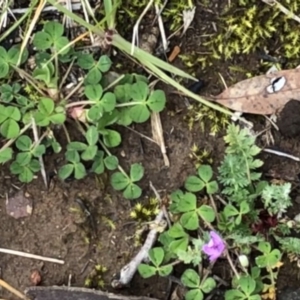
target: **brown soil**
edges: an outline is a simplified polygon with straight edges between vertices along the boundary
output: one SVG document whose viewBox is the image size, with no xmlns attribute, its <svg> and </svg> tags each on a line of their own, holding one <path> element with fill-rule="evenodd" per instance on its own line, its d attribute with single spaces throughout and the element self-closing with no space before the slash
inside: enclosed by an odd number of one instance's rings
<svg viewBox="0 0 300 300">
<path fill-rule="evenodd" d="M 1 254 L 0 265 L 1 277 L 17 289 L 22 290 L 31 285 L 30 275 L 35 270 L 39 270 L 42 278 L 41 285 L 47 286 L 56 285 L 67 285 L 70 280 L 71 286 L 84 286 L 85 280 L 96 264 L 101 264 L 108 269 L 103 278 L 105 285 L 102 289 L 113 291 L 109 284 L 111 280 L 138 250 L 133 244 L 133 238 L 136 228 L 129 216 L 130 210 L 135 203 L 122 198 L 121 193 L 115 192 L 110 186 L 107 176 L 96 177 L 91 175 L 83 180 L 63 183 L 54 177 L 51 182 L 51 187 L 47 191 L 40 176 L 30 184 L 21 186 L 16 178 L 10 176 L 6 168 L 0 168 L 0 212 L 1 226 L 0 247 L 61 259 L 66 263 L 62 265 L 5 254 Z M 163 196 L 182 186 L 186 177 L 196 171 L 189 156 L 191 147 L 194 143 L 201 149 L 210 148 L 215 168 L 222 159 L 224 147 L 222 133 L 213 137 L 209 133 L 209 123 L 203 133 L 197 123 L 191 132 L 184 118 L 188 111 L 183 98 L 170 93 L 165 87 L 168 98 L 167 108 L 161 115 L 164 134 L 170 165 L 169 169 L 165 167 L 159 147 L 129 130 L 120 128 L 123 138 L 122 145 L 114 151 L 121 159 L 121 165 L 127 170 L 132 162 L 141 162 L 145 168 L 145 176 L 142 181 L 143 195 L 139 201 L 146 201 L 152 193 L 149 187 L 150 180 Z M 299 121 L 295 110 L 300 110 L 296 103 L 295 107 L 288 107 L 281 115 L 280 124 L 281 132 L 272 131 L 275 137 L 274 148 L 300 157 Z M 270 176 L 295 182 L 295 200 L 297 195 L 298 175 L 300 171 L 299 163 L 285 158 L 264 154 L 264 173 Z M 161 278 L 142 279 L 136 274 L 130 287 L 119 292 L 129 295 L 142 295 L 166 299 L 169 289 L 169 281 Z M 33 200 L 33 211 L 30 217 L 16 220 L 7 214 L 5 206 L 6 196 L 12 196 L 20 189 Z M 203 18 L 195 18 L 193 25 L 194 30 L 188 31 L 182 43 L 182 53 L 188 54 L 191 49 L 197 49 L 202 33 L 206 30 L 205 23 L 210 21 L 210 15 L 207 11 Z M 229 79 L 231 74 L 224 72 L 227 64 L 220 64 L 202 73 L 200 69 L 196 73 L 210 83 L 203 93 L 213 93 L 220 88 L 218 70 Z M 297 278 L 298 268 L 287 264 L 283 267 L 279 281 L 279 287 L 298 286 Z M 74 210 L 77 206 L 75 200 L 78 195 L 85 200 L 96 221 L 96 234 L 86 218 Z M 61 157 L 50 154 L 45 159 L 48 172 L 52 171 Z M 149 123 L 141 125 L 136 125 L 133 129 L 151 138 L 151 128 Z M 250 117 L 254 120 L 257 129 L 261 129 L 264 122 L 263 118 Z M 300 204 L 296 201 L 291 216 L 300 212 Z M 258 63 L 254 56 L 243 62 L 246 69 L 249 65 L 249 61 L 255 61 L 255 67 Z M 14 299 L 3 290 L 3 297 Z M 114 229 L 105 220 L 110 219 L 115 227 Z"/>
</svg>

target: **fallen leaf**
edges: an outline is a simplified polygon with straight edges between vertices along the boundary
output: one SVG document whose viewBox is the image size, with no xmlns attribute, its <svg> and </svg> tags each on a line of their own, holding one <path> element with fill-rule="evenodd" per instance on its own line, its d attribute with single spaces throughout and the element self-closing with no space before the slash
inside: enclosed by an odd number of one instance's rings
<svg viewBox="0 0 300 300">
<path fill-rule="evenodd" d="M 251 78 L 240 82 L 230 87 L 217 96 L 212 96 L 213 100 L 214 101 L 232 110 L 244 113 L 263 115 L 273 114 L 278 112 L 292 99 L 300 101 L 300 69 L 292 69 L 290 70 L 283 70 Z"/>
<path fill-rule="evenodd" d="M 24 195 L 23 191 L 19 191 L 12 197 L 6 199 L 6 208 L 7 214 L 8 214 L 16 219 L 18 219 L 22 217 L 26 217 L 32 214 L 32 201 L 30 198 L 26 198 Z"/>
</svg>

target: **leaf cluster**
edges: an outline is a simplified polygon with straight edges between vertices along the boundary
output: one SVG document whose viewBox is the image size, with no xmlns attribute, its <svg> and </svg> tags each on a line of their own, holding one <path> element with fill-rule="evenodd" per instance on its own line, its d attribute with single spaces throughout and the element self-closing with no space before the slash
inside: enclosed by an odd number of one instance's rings
<svg viewBox="0 0 300 300">
<path fill-rule="evenodd" d="M 144 169 L 142 165 L 137 163 L 131 165 L 130 170 L 130 174 L 129 176 L 126 174 L 122 172 L 117 172 L 112 175 L 111 179 L 111 183 L 115 190 L 119 191 L 123 191 L 123 194 L 124 198 L 129 199 L 136 199 L 140 197 L 142 193 L 142 189 L 135 183 L 141 180 L 144 174 Z"/>
<path fill-rule="evenodd" d="M 65 124 L 68 116 L 72 116 L 72 108 L 69 115 L 69 105 L 58 90 L 58 84 L 62 78 L 60 66 L 73 60 L 76 66 L 82 69 L 85 73 L 83 85 L 84 109 L 79 100 L 76 109 L 81 108 L 84 119 L 79 120 L 84 123 L 85 129 L 80 126 L 80 130 L 83 134 L 85 141 L 70 141 L 65 152 L 65 163 L 59 170 L 58 175 L 63 180 L 72 177 L 79 179 L 83 178 L 90 172 L 100 174 L 107 170 L 113 171 L 120 167 L 118 158 L 110 154 L 108 148 L 120 146 L 122 139 L 120 133 L 112 127 L 116 125 L 128 126 L 134 122 L 141 123 L 148 120 L 152 112 L 160 112 L 165 108 L 166 98 L 164 92 L 159 90 L 150 89 L 147 78 L 138 74 L 125 74 L 112 83 L 108 83 L 105 75 L 111 68 L 112 62 L 106 54 L 95 59 L 92 54 L 76 50 L 65 35 L 63 25 L 56 21 L 48 21 L 43 26 L 42 30 L 34 34 L 33 43 L 35 50 L 35 64 L 32 74 L 34 84 L 38 83 L 39 89 L 35 86 L 22 85 L 16 82 L 3 84 L 0 89 L 1 96 L 0 113 L 0 135 L 7 139 L 17 139 L 23 126 L 31 123 L 33 118 L 36 125 L 42 131 L 46 130 L 51 133 L 47 135 L 39 143 L 45 147 L 52 147 L 55 153 L 59 153 L 63 149 L 53 135 L 52 127 Z M 142 166 L 132 165 L 129 176 L 123 171 L 115 175 L 111 181 L 114 187 L 123 191 L 124 197 L 130 199 L 138 198 L 141 194 L 141 188 L 135 184 L 142 178 L 144 172 Z M 15 46 L 8 50 L 0 47 L 0 78 L 8 78 L 18 65 L 23 64 L 28 58 L 28 50 L 20 51 L 20 46 Z M 0 163 L 6 163 L 13 158 L 13 147 L 8 147 L 0 150 Z M 18 178 L 25 182 L 33 178 L 32 174 L 25 176 L 25 169 L 16 168 L 16 162 L 11 169 L 16 174 L 24 174 Z M 34 168 L 34 159 L 30 165 L 32 173 L 39 172 L 39 168 Z M 40 87 L 49 92 L 49 97 L 40 94 Z M 15 151 L 21 151 L 16 145 Z"/>
<path fill-rule="evenodd" d="M 260 149 L 255 144 L 255 139 L 247 129 L 242 129 L 238 126 L 230 125 L 224 138 L 226 144 L 225 157 L 219 169 L 218 181 L 214 179 L 213 169 L 208 165 L 201 165 L 197 171 L 197 175 L 189 175 L 184 183 L 185 190 L 176 190 L 170 196 L 171 203 L 168 208 L 173 224 L 169 229 L 159 235 L 159 241 L 164 252 L 164 265 L 172 260 L 186 264 L 190 264 L 195 267 L 202 263 L 203 257 L 202 251 L 203 247 L 210 239 L 208 232 L 202 229 L 200 236 L 198 229 L 210 223 L 209 227 L 218 228 L 224 237 L 228 251 L 233 249 L 250 260 L 250 256 L 255 249 L 254 266 L 239 278 L 233 278 L 232 289 L 226 292 L 225 299 L 248 299 L 253 300 L 262 298 L 261 294 L 267 292 L 271 295 L 274 290 L 278 271 L 274 270 L 280 268 L 283 251 L 294 251 L 300 241 L 279 237 L 277 233 L 286 235 L 291 233 L 279 231 L 279 225 L 266 232 L 268 236 L 273 235 L 283 248 L 274 248 L 262 233 L 253 234 L 252 226 L 257 222 L 261 222 L 259 213 L 262 202 L 267 210 L 276 214 L 283 213 L 286 208 L 290 206 L 290 199 L 291 185 L 286 183 L 281 185 L 271 185 L 261 179 L 261 175 L 257 170 L 263 163 L 255 157 L 260 153 Z M 201 287 L 200 275 L 191 269 L 186 269 L 181 278 L 182 283 L 190 290 L 185 294 L 185 299 L 202 299 L 205 292 Z M 219 190 L 224 196 L 221 207 L 213 210 L 211 205 L 203 204 L 198 197 L 206 195 L 211 199 Z M 266 271 L 266 276 L 261 274 L 262 270 Z M 194 237 L 197 230 L 198 238 Z M 214 214 L 219 208 L 218 215 Z M 260 206 L 256 205 L 260 199 Z M 281 198 L 283 203 L 279 204 Z M 213 225 L 216 220 L 217 224 Z"/>
<path fill-rule="evenodd" d="M 264 164 L 262 161 L 255 157 L 260 153 L 261 149 L 255 145 L 255 139 L 247 128 L 242 129 L 238 126 L 231 124 L 228 127 L 227 132 L 224 138 L 225 142 L 227 143 L 224 160 L 219 168 L 219 182 L 224 186 L 222 193 L 229 197 L 230 200 L 238 203 L 246 198 L 249 198 L 250 192 L 249 188 L 253 182 L 257 182 L 261 178 L 261 173 L 255 171 Z"/>
</svg>

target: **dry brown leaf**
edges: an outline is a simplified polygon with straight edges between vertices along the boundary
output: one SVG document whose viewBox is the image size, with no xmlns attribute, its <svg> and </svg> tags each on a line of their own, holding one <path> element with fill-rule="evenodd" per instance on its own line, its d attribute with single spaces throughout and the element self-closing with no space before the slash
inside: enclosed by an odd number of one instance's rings
<svg viewBox="0 0 300 300">
<path fill-rule="evenodd" d="M 300 69 L 292 69 L 290 70 L 284 70 L 275 72 L 268 74 L 255 77 L 242 81 L 232 86 L 225 90 L 220 94 L 212 97 L 214 101 L 232 110 L 240 112 L 262 115 L 269 115 L 278 112 L 292 99 L 300 101 Z"/>
</svg>

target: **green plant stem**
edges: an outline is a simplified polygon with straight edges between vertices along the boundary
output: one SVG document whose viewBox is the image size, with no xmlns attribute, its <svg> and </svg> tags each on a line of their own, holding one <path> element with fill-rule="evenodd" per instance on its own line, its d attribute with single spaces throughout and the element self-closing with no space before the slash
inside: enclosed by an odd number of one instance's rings
<svg viewBox="0 0 300 300">
<path fill-rule="evenodd" d="M 271 268 L 269 268 L 267 269 L 270 275 L 270 278 L 272 286 L 275 286 L 276 284 L 274 277 L 274 276 L 273 272 Z"/>
<path fill-rule="evenodd" d="M 168 264 L 164 265 L 164 267 L 167 266 L 174 266 L 178 264 L 182 263 L 182 261 L 178 260 L 175 261 Z"/>
<path fill-rule="evenodd" d="M 139 101 L 141 102 L 134 101 L 132 102 L 117 104 L 116 107 L 125 107 L 130 106 L 141 105 L 145 105 L 145 101 Z"/>
<path fill-rule="evenodd" d="M 116 23 L 116 12 L 118 7 L 120 3 L 120 1 L 116 2 L 118 3 L 113 3 L 116 1 L 112 0 L 104 0 L 103 2 L 104 6 L 105 14 L 107 18 L 107 25 L 108 29 L 115 29 Z"/>
<path fill-rule="evenodd" d="M 112 155 L 108 149 L 103 142 L 99 139 L 99 142 L 102 147 L 106 153 L 110 156 L 112 156 Z M 118 168 L 121 173 L 129 179 L 130 179 L 130 178 L 122 167 L 118 164 Z"/>
<path fill-rule="evenodd" d="M 105 145 L 101 140 L 100 138 L 98 141 L 106 153 L 110 156 L 112 156 L 112 155 L 108 149 Z M 77 122 L 78 128 L 83 135 L 85 136 L 85 131 L 83 127 L 81 125 L 77 120 L 75 120 L 76 124 Z M 129 179 L 130 179 L 130 178 L 122 167 L 118 164 L 118 168 L 121 173 Z M 89 127 L 87 126 L 89 125 L 85 124 L 86 127 Z"/>
<path fill-rule="evenodd" d="M 107 91 L 108 90 L 114 86 L 119 82 L 126 76 L 124 74 L 120 76 L 106 87 L 106 88 L 103 89 L 103 91 Z"/>
<path fill-rule="evenodd" d="M 17 137 L 13 139 L 11 139 L 5 144 L 1 147 L 0 152 L 7 148 L 14 143 L 16 139 L 20 136 L 32 126 L 32 123 L 31 122 L 29 123 L 22 128 L 19 133 L 18 137 Z"/>
<path fill-rule="evenodd" d="M 69 108 L 77 106 L 83 106 L 96 104 L 99 101 L 95 101 L 87 100 L 85 101 L 79 101 L 70 103 L 65 106 L 67 108 Z M 134 101 L 136 102 L 131 102 L 118 104 L 114 107 L 123 107 L 139 105 L 143 105 L 145 103 L 143 102 L 138 102 Z"/>
<path fill-rule="evenodd" d="M 40 144 L 44 138 L 48 135 L 50 130 L 48 128 L 41 136 L 36 142 L 35 140 L 31 147 L 31 150 L 35 148 L 36 146 L 40 145 Z M 33 123 L 32 123 L 33 125 L 35 124 Z"/>
<path fill-rule="evenodd" d="M 58 61 L 58 57 L 56 53 L 54 53 L 54 58 L 55 56 L 54 60 L 55 66 L 55 73 L 54 77 L 55 76 L 56 88 L 57 90 L 57 81 L 59 77 L 59 68 Z"/>
<path fill-rule="evenodd" d="M 92 101 L 89 100 L 85 101 L 79 101 L 70 103 L 65 106 L 65 108 L 69 108 L 79 106 L 83 106 L 95 104 L 98 102 L 96 101 Z"/>
</svg>

